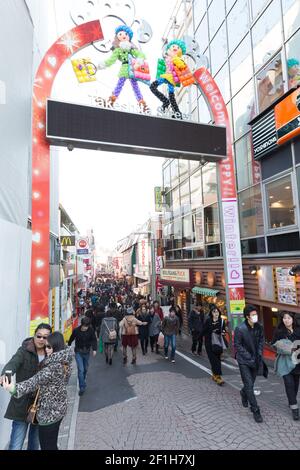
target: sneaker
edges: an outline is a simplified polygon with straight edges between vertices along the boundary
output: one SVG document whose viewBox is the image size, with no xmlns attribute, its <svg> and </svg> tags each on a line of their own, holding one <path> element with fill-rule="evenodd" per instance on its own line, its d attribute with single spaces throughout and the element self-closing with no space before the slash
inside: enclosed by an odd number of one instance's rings
<svg viewBox="0 0 300 470">
<path fill-rule="evenodd" d="M 216 380 L 215 380 L 217 384 L 221 386 L 225 383 L 223 379 L 220 375 L 217 375 L 216 378 Z"/>
<path fill-rule="evenodd" d="M 80 396 L 82 396 L 84 394 L 85 390 L 80 390 L 78 394 Z"/>
<path fill-rule="evenodd" d="M 175 363 L 175 360 L 173 359 L 170 361 L 173 363 Z"/>
<path fill-rule="evenodd" d="M 136 364 L 136 360 L 134 357 L 131 362 L 131 364 Z"/>
<path fill-rule="evenodd" d="M 299 420 L 299 409 L 292 409 L 292 412 L 293 420 Z"/>
<path fill-rule="evenodd" d="M 197 355 L 195 351 L 192 351 L 192 353 L 195 357 Z"/>
<path fill-rule="evenodd" d="M 202 356 L 202 352 L 198 352 L 198 354 L 197 352 L 198 356 Z"/>
<path fill-rule="evenodd" d="M 263 419 L 260 413 L 260 410 L 259 409 L 255 411 L 254 410 L 253 415 L 255 422 L 260 423 L 264 422 L 263 421 Z"/>
<path fill-rule="evenodd" d="M 165 356 L 165 359 L 168 360 L 168 356 Z"/>
<path fill-rule="evenodd" d="M 126 364 L 127 362 L 127 357 L 123 357 L 123 364 Z"/>
<path fill-rule="evenodd" d="M 242 402 L 242 406 L 246 408 L 248 407 L 248 400 L 246 396 L 242 391 L 241 389 L 240 393 Z"/>
</svg>

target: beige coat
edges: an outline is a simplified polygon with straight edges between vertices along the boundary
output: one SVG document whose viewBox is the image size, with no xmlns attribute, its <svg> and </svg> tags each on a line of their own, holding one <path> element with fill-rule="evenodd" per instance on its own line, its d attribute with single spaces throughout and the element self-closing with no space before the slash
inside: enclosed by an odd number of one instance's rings
<svg viewBox="0 0 300 470">
<path fill-rule="evenodd" d="M 126 331 L 125 326 L 126 320 L 129 324 L 133 324 L 135 327 L 135 334 L 138 335 L 139 333 L 137 326 L 144 324 L 133 315 L 125 315 L 125 316 L 121 321 L 119 324 L 120 330 L 120 334 L 122 335 L 126 335 Z"/>
</svg>

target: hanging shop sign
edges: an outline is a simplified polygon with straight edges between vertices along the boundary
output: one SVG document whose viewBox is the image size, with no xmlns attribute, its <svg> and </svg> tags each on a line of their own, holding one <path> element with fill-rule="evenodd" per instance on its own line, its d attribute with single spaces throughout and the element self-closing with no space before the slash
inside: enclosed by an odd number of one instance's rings
<svg viewBox="0 0 300 470">
<path fill-rule="evenodd" d="M 277 134 L 278 144 L 281 145 L 300 134 L 300 87 L 287 96 L 275 106 L 275 114 L 276 130 Z"/>
<path fill-rule="evenodd" d="M 275 123 L 275 116 L 274 107 L 271 110 L 258 119 L 251 122 L 252 131 L 252 135 L 253 153 L 255 159 L 259 159 L 273 151 L 278 147 L 277 140 L 276 128 Z"/>
<path fill-rule="evenodd" d="M 71 235 L 69 236 L 61 236 L 60 239 L 60 243 L 62 247 L 74 247 L 75 245 L 75 236 L 71 236 Z"/>
<path fill-rule="evenodd" d="M 155 200 L 155 212 L 161 212 L 163 208 L 162 203 L 163 205 L 162 196 L 162 188 L 160 187 L 156 187 L 154 188 Z"/>
<path fill-rule="evenodd" d="M 277 290 L 278 302 L 283 304 L 294 305 L 298 305 L 297 299 L 296 284 L 295 277 L 290 275 L 289 272 L 291 269 L 291 267 L 275 267 L 276 276 Z"/>
<path fill-rule="evenodd" d="M 88 239 L 86 238 L 79 238 L 77 241 L 76 245 L 77 247 L 77 255 L 85 255 L 89 253 L 89 246 Z"/>
<path fill-rule="evenodd" d="M 190 270 L 188 269 L 174 270 L 176 269 L 161 269 L 160 279 L 163 281 L 169 281 L 179 283 L 190 284 Z"/>
</svg>

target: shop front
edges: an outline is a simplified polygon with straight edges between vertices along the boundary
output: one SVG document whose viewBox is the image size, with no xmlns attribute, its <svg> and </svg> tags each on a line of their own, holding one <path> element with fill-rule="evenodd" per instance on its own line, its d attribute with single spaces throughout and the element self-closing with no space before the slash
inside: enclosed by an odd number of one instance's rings
<svg viewBox="0 0 300 470">
<path fill-rule="evenodd" d="M 183 329 L 185 333 L 188 333 L 188 316 L 190 312 L 190 300 L 192 284 L 192 278 L 190 269 L 161 269 L 160 276 L 159 280 L 162 285 L 171 287 L 174 298 L 174 305 L 179 305 L 182 311 L 183 319 Z"/>
<path fill-rule="evenodd" d="M 225 286 L 225 276 L 223 272 L 218 269 L 215 271 L 207 271 L 207 269 L 202 271 L 198 270 L 193 272 L 194 278 L 194 286 L 192 289 L 192 296 L 191 301 L 195 304 L 202 306 L 205 314 L 208 314 L 210 310 L 210 306 L 213 304 L 217 306 L 220 310 L 223 318 L 228 321 L 226 305 Z"/>
<path fill-rule="evenodd" d="M 270 345 L 273 336 L 274 330 L 278 323 L 278 313 L 283 310 L 292 312 L 296 314 L 297 321 L 300 326 L 300 272 L 294 272 L 293 267 L 299 265 L 299 258 L 286 258 L 277 258 L 244 260 L 243 265 L 245 284 L 245 289 L 247 302 L 257 307 L 259 315 L 259 321 L 263 324 L 264 328 L 266 343 Z"/>
</svg>

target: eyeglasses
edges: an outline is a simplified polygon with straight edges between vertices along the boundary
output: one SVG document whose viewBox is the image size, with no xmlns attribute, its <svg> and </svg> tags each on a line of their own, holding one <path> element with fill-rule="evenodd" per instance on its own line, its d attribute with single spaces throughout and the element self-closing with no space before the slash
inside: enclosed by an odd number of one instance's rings
<svg viewBox="0 0 300 470">
<path fill-rule="evenodd" d="M 52 349 L 52 346 L 48 344 L 44 346 L 46 347 L 44 348 L 48 349 Z"/>
<path fill-rule="evenodd" d="M 42 339 L 46 340 L 48 336 L 36 335 L 37 340 L 38 339 Z"/>
</svg>

